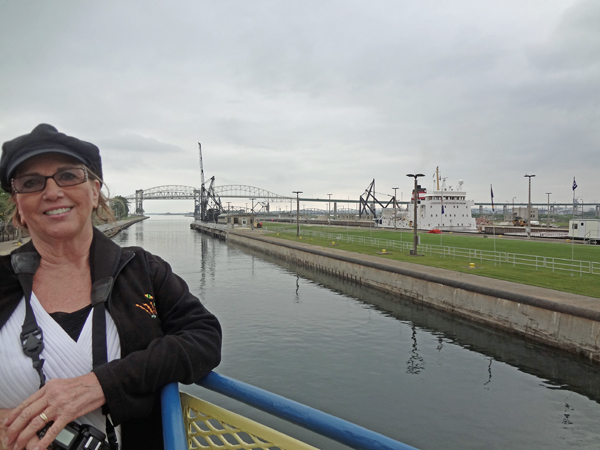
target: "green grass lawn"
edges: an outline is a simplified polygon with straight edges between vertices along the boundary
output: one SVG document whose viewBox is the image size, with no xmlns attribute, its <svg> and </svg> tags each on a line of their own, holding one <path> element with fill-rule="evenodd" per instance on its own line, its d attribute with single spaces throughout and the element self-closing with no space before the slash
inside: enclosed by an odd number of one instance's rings
<svg viewBox="0 0 600 450">
<path fill-rule="evenodd" d="M 600 275 L 574 273 L 520 265 L 513 266 L 507 263 L 495 263 L 491 261 L 470 260 L 466 258 L 455 258 L 429 254 L 419 257 L 410 256 L 407 252 L 386 250 L 394 254 L 382 255 L 380 246 L 372 246 L 340 241 L 335 241 L 335 247 L 344 250 L 396 260 L 446 269 L 552 289 L 600 298 Z M 575 260 L 600 262 L 600 246 L 580 245 L 573 245 L 564 241 L 552 242 L 529 241 L 522 239 L 509 239 L 497 236 L 486 238 L 482 235 L 468 236 L 445 233 L 439 235 L 419 233 L 422 244 L 440 245 L 461 248 L 494 251 L 501 252 L 569 259 L 573 255 Z M 300 225 L 301 229 L 339 235 L 369 236 L 375 238 L 411 242 L 413 238 L 412 232 L 405 232 L 376 229 L 365 229 Z M 325 247 L 332 247 L 332 239 L 305 237 L 300 241 Z M 281 229 L 296 230 L 295 225 L 270 223 L 268 229 Z M 292 241 L 299 241 L 293 233 L 280 233 L 277 237 Z M 476 263 L 474 270 L 468 266 L 470 262 Z"/>
</svg>

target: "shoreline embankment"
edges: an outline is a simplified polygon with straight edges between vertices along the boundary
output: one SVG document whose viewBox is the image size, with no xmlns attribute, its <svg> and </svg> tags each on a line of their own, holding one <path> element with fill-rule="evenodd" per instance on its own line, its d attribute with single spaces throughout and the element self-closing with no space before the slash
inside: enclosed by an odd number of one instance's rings
<svg viewBox="0 0 600 450">
<path fill-rule="evenodd" d="M 279 239 L 257 229 L 226 229 L 194 223 L 192 228 L 225 240 L 230 243 L 268 254 L 317 271 L 325 272 L 351 282 L 369 286 L 425 304 L 440 310 L 582 356 L 596 363 L 600 363 L 600 299 L 457 272 L 350 252 L 333 248 L 327 248 Z"/>
<path fill-rule="evenodd" d="M 118 221 L 115 223 L 108 223 L 95 226 L 101 231 L 108 237 L 112 237 L 117 234 L 124 229 L 128 228 L 134 224 L 149 218 L 146 216 L 137 216 Z"/>
<path fill-rule="evenodd" d="M 145 216 L 140 216 L 138 217 L 132 217 L 118 221 L 114 223 L 109 223 L 95 226 L 106 235 L 112 237 L 121 231 L 136 223 L 149 218 Z M 27 237 L 22 240 L 21 244 L 20 244 L 18 240 L 5 241 L 0 243 L 0 255 L 7 255 L 20 245 L 25 243 L 31 238 Z"/>
</svg>

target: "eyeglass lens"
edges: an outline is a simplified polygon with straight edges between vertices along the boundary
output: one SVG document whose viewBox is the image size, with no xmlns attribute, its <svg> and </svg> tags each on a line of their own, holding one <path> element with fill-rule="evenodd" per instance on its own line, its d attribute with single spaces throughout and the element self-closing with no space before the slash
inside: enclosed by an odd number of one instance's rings
<svg viewBox="0 0 600 450">
<path fill-rule="evenodd" d="M 16 193 L 29 193 L 38 192 L 44 190 L 48 179 L 52 178 L 59 187 L 66 187 L 81 184 L 87 181 L 87 170 L 83 168 L 71 168 L 61 170 L 50 176 L 46 176 L 37 174 L 25 175 L 18 177 L 12 179 L 13 187 Z"/>
</svg>

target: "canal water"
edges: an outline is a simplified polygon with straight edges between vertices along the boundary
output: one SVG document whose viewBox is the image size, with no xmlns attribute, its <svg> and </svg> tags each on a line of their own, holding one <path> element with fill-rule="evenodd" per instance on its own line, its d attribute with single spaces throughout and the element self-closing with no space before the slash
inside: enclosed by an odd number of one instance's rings
<svg viewBox="0 0 600 450">
<path fill-rule="evenodd" d="M 154 216 L 127 229 L 113 239 L 121 245 L 139 245 L 164 258 L 221 321 L 224 329 L 223 361 L 216 371 L 340 417 L 421 449 L 600 449 L 600 392 L 599 369 L 583 360 L 404 300 L 290 265 L 211 238 L 189 229 L 190 217 Z M 323 449 L 344 449 L 348 448 L 197 386 L 184 386 L 183 390 L 269 425 Z"/>
</svg>

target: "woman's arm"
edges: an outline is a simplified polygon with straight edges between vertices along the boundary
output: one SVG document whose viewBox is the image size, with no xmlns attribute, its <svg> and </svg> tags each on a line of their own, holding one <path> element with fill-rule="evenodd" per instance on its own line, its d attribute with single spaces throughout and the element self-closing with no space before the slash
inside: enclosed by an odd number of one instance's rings
<svg viewBox="0 0 600 450">
<path fill-rule="evenodd" d="M 132 261 L 116 280 L 112 299 L 131 303 L 131 297 L 146 301 L 143 294 L 152 294 L 156 309 L 156 318 L 151 319 L 148 311 L 135 307 L 127 314 L 130 328 L 123 333 L 145 333 L 149 336 L 155 330 L 154 324 L 160 325 L 160 334 L 154 334 L 144 346 L 126 354 L 120 359 L 112 361 L 94 369 L 105 393 L 107 405 L 114 423 L 118 424 L 130 418 L 147 416 L 152 408 L 156 393 L 165 385 L 174 381 L 188 384 L 199 380 L 219 364 L 221 353 L 221 327 L 216 317 L 209 312 L 195 296 L 190 293 L 187 284 L 171 271 L 170 265 L 158 257 L 145 252 L 136 253 L 136 261 Z M 134 314 L 142 315 L 141 319 L 135 319 Z M 117 292 L 120 287 L 123 292 Z"/>
</svg>

